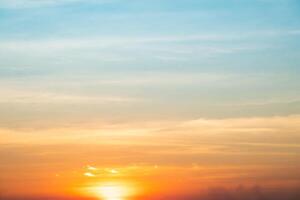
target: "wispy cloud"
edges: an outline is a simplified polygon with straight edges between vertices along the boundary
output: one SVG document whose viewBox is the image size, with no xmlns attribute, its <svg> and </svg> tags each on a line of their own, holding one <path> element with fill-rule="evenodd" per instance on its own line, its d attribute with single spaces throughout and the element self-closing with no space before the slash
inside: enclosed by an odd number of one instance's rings
<svg viewBox="0 0 300 200">
<path fill-rule="evenodd" d="M 245 107 L 250 106 L 248 107 L 261 106 L 272 105 L 289 104 L 293 104 L 300 103 L 300 97 L 288 98 L 288 97 L 286 98 L 276 98 L 278 99 L 273 98 L 261 100 L 247 101 L 239 103 L 235 103 L 219 104 L 221 106 L 240 107 Z"/>
<path fill-rule="evenodd" d="M 68 4 L 80 2 L 87 3 L 87 2 L 98 3 L 104 3 L 114 1 L 112 0 L 101 0 L 97 1 L 93 0 L 85 0 L 87 1 L 81 0 L 0 0 L 0 7 L 5 8 L 14 9 L 29 8 L 38 7 L 51 6 Z"/>
<path fill-rule="evenodd" d="M 29 104 L 83 104 L 97 104 L 118 103 L 130 103 L 136 102 L 142 100 L 137 98 L 121 96 L 96 95 L 82 95 L 66 94 L 46 92 L 23 91 L 5 90 L 7 91 L 0 94 L 6 97 L 0 100 L 0 103 L 6 103 Z"/>
<path fill-rule="evenodd" d="M 104 37 L 88 38 L 54 39 L 30 40 L 4 40 L 0 41 L 0 58 L 2 58 L 2 64 L 13 64 L 22 61 L 22 66 L 29 61 L 34 61 L 30 63 L 41 62 L 45 65 L 53 65 L 53 61 L 57 64 L 66 65 L 70 64 L 77 65 L 88 64 L 92 65 L 102 61 L 125 61 L 134 62 L 144 60 L 175 61 L 179 60 L 184 61 L 226 54 L 234 54 L 239 52 L 252 51 L 266 47 L 260 46 L 237 43 L 227 46 L 212 44 L 198 44 L 190 45 L 189 42 L 194 41 L 213 41 L 228 40 L 222 35 L 200 35 L 196 36 L 172 36 L 150 37 Z M 18 62 L 13 58 L 19 57 Z"/>
<path fill-rule="evenodd" d="M 36 58 L 35 61 L 44 58 L 53 58 L 53 56 L 60 58 L 64 57 L 63 61 L 72 58 L 76 55 L 76 59 L 85 59 L 101 61 L 105 61 L 136 60 L 144 57 L 166 61 L 184 61 L 201 57 L 208 57 L 216 55 L 231 54 L 242 52 L 253 52 L 272 47 L 270 44 L 250 44 L 245 41 L 250 38 L 260 38 L 275 37 L 299 35 L 299 30 L 288 30 L 282 31 L 274 30 L 258 31 L 239 33 L 225 33 L 221 34 L 207 33 L 183 35 L 140 36 L 134 37 L 116 36 L 112 37 L 106 36 L 71 38 L 33 39 L 27 40 L 14 39 L 4 40 L 0 40 L 0 54 L 2 54 L 3 60 L 8 60 L 11 56 L 15 57 L 18 56 L 21 60 L 25 56 L 26 60 Z M 216 44 L 216 41 L 229 42 L 225 44 Z M 189 42 L 195 42 L 193 45 Z M 13 63 L 13 61 L 8 62 Z"/>
<path fill-rule="evenodd" d="M 160 120 L 153 121 L 149 120 L 132 122 L 132 121 L 122 122 L 116 123 L 107 121 L 107 122 L 96 119 L 81 120 L 80 123 L 67 123 L 69 126 L 59 126 L 43 129 L 43 128 L 23 130 L 19 132 L 19 129 L 0 129 L 4 137 L 6 133 L 8 138 L 15 137 L 19 135 L 33 133 L 32 141 L 49 143 L 51 138 L 59 140 L 62 142 L 71 141 L 81 138 L 80 143 L 92 143 L 98 144 L 103 142 L 95 138 L 106 138 L 106 142 L 110 141 L 133 144 L 151 144 L 159 138 L 160 142 L 155 142 L 155 144 L 164 144 L 165 140 L 168 140 L 170 145 L 190 147 L 194 149 L 199 147 L 193 147 L 195 143 L 199 144 L 214 145 L 249 145 L 271 147 L 292 147 L 299 146 L 298 142 L 300 138 L 296 133 L 300 130 L 300 115 L 291 115 L 289 116 L 259 117 L 214 119 L 205 119 L 168 121 Z M 34 132 L 45 133 L 38 137 Z M 114 139 L 113 135 L 119 136 L 119 140 Z M 15 138 L 22 143 L 22 137 L 19 139 Z M 124 139 L 130 135 L 130 140 Z M 61 135 L 61 131 L 67 134 Z"/>
<path fill-rule="evenodd" d="M 81 38 L 48 39 L 36 40 L 8 40 L 0 41 L 1 47 L 9 50 L 26 49 L 36 50 L 47 49 L 59 50 L 70 49 L 75 49 L 107 47 L 126 45 L 151 44 L 155 43 L 157 44 L 169 42 L 176 42 L 199 41 L 208 41 L 224 40 L 229 38 L 233 36 L 215 35 L 205 34 L 203 35 L 202 34 L 198 35 L 176 36 L 170 35 L 169 36 L 153 37 L 107 37 Z"/>
<path fill-rule="evenodd" d="M 187 121 L 180 125 L 181 127 L 186 128 L 191 128 L 211 130 L 215 133 L 219 132 L 221 134 L 225 132 L 230 133 L 230 131 L 235 132 L 234 130 L 239 131 L 251 132 L 255 133 L 256 131 L 260 129 L 263 131 L 274 131 L 279 129 L 283 131 L 286 130 L 295 131 L 300 129 L 300 115 L 293 115 L 291 116 L 286 116 L 264 117 L 240 118 L 215 119 L 202 119 Z"/>
</svg>

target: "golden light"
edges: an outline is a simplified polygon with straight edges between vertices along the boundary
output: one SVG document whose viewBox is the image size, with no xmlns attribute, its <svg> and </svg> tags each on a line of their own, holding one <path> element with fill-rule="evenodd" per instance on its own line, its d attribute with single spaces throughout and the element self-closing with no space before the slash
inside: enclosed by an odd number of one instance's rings
<svg viewBox="0 0 300 200">
<path fill-rule="evenodd" d="M 88 170 L 94 171 L 99 170 L 97 168 L 89 165 L 87 167 Z"/>
<path fill-rule="evenodd" d="M 99 188 L 99 192 L 102 197 L 107 200 L 120 200 L 125 196 L 126 192 L 127 192 L 125 188 L 119 186 L 113 185 L 107 185 L 109 186 L 104 186 Z"/>
<path fill-rule="evenodd" d="M 110 173 L 114 174 L 118 174 L 119 173 L 118 170 L 114 169 L 112 169 L 111 168 Z"/>
<path fill-rule="evenodd" d="M 91 177 L 95 177 L 95 175 L 93 173 L 87 172 L 83 174 L 85 175 L 83 176 Z"/>
<path fill-rule="evenodd" d="M 130 197 L 134 195 L 136 192 L 136 188 L 134 188 L 131 184 L 118 182 L 111 182 L 107 183 L 104 183 L 96 186 L 92 186 L 87 188 L 88 193 L 101 199 L 102 200 L 126 200 Z"/>
</svg>

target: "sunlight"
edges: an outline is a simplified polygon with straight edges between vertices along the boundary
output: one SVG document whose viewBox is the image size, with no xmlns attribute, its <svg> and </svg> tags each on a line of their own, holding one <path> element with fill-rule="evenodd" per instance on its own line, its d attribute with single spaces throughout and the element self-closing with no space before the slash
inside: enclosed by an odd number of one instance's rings
<svg viewBox="0 0 300 200">
<path fill-rule="evenodd" d="M 124 196 L 126 192 L 125 188 L 119 186 L 113 185 L 109 185 L 107 186 L 103 186 L 99 188 L 99 192 L 102 197 L 106 200 L 121 200 Z"/>
<path fill-rule="evenodd" d="M 101 185 L 93 186 L 88 188 L 88 192 L 98 197 L 103 200 L 127 200 L 128 198 L 129 197 L 133 195 L 135 191 L 133 187 L 130 185 L 126 183 L 122 183 L 110 182 L 109 183 L 99 184 Z"/>
</svg>

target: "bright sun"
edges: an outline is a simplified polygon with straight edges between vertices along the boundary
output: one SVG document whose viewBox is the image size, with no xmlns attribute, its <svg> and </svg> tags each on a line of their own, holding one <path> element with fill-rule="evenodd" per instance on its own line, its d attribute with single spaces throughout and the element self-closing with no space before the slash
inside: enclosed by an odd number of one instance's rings
<svg viewBox="0 0 300 200">
<path fill-rule="evenodd" d="M 97 189 L 100 195 L 106 200 L 122 200 L 123 197 L 126 196 L 127 191 L 125 190 L 127 189 L 118 185 L 108 185 L 106 186 L 102 186 Z"/>
<path fill-rule="evenodd" d="M 105 183 L 100 185 L 89 187 L 88 190 L 89 192 L 98 197 L 102 200 L 126 200 L 129 196 L 133 195 L 134 191 L 132 187 L 131 188 L 128 184 L 120 183 Z"/>
</svg>

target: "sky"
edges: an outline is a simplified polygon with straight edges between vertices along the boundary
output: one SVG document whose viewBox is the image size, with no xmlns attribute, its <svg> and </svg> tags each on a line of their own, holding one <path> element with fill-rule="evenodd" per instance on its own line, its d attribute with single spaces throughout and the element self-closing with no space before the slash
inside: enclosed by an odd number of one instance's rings
<svg viewBox="0 0 300 200">
<path fill-rule="evenodd" d="M 35 199 L 48 197 L 52 199 L 81 198 L 96 198 L 101 200 L 162 199 L 208 199 L 217 200 L 234 196 L 244 200 L 249 197 L 263 198 L 261 192 L 273 199 L 289 196 L 291 200 L 300 196 L 297 190 L 300 186 L 300 91 L 300 2 L 296 0 L 0 0 L 0 172 L 0 199 Z"/>
</svg>

